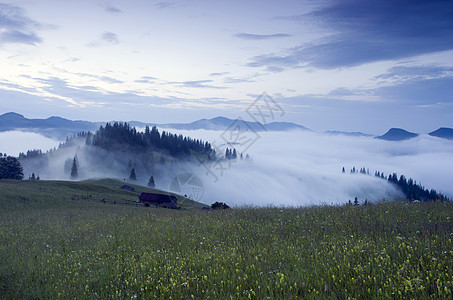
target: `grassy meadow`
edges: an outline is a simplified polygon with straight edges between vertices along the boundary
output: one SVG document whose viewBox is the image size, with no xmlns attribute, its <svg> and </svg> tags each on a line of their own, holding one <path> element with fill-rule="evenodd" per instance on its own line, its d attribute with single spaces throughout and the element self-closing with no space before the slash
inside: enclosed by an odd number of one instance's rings
<svg viewBox="0 0 453 300">
<path fill-rule="evenodd" d="M 75 298 L 106 299 L 282 299 L 305 298 L 358 299 L 412 298 L 425 299 L 451 299 L 453 286 L 453 202 L 419 203 L 410 204 L 390 202 L 364 206 L 326 206 L 291 209 L 269 208 L 249 208 L 218 211 L 202 211 L 197 203 L 185 200 L 181 210 L 118 204 L 122 202 L 135 201 L 139 192 L 148 189 L 137 187 L 136 193 L 119 190 L 120 182 L 111 180 L 76 182 L 16 181 L 2 180 L 0 184 L 0 299 L 64 299 Z"/>
</svg>

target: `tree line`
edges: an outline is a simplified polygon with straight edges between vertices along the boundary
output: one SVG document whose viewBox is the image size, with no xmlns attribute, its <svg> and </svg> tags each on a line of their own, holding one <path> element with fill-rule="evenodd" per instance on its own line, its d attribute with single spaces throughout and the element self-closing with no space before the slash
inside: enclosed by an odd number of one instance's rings
<svg viewBox="0 0 453 300">
<path fill-rule="evenodd" d="M 407 179 L 403 174 L 398 177 L 397 173 L 393 173 L 385 176 L 384 172 L 376 171 L 373 176 L 386 180 L 397 187 L 405 196 L 407 200 L 414 201 L 416 200 L 421 201 L 431 201 L 440 200 L 445 201 L 450 200 L 449 198 L 434 189 L 427 189 L 419 183 L 418 183 L 412 178 Z M 357 174 L 355 173 L 370 175 L 369 169 L 363 167 L 359 169 L 354 167 L 350 170 L 350 174 Z M 345 167 L 342 168 L 342 173 L 345 173 Z"/>
<path fill-rule="evenodd" d="M 108 123 L 105 126 L 101 126 L 95 134 L 87 134 L 86 139 L 87 144 L 103 148 L 107 150 L 118 149 L 123 149 L 127 147 L 131 150 L 141 151 L 146 150 L 157 150 L 164 151 L 173 156 L 183 158 L 190 157 L 192 151 L 202 154 L 206 154 L 211 158 L 215 158 L 215 150 L 211 149 L 211 144 L 201 140 L 170 133 L 164 131 L 160 133 L 156 126 L 152 127 L 146 126 L 145 132 L 139 132 L 127 123 L 116 122 L 112 124 Z"/>
</svg>

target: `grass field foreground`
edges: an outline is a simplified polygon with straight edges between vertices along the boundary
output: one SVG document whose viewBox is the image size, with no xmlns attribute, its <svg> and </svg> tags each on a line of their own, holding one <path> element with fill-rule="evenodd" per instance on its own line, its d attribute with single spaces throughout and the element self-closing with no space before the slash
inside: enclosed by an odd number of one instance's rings
<svg viewBox="0 0 453 300">
<path fill-rule="evenodd" d="M 108 205 L 96 202 L 71 201 L 74 186 L 41 182 L 41 190 L 54 188 L 55 197 L 26 194 L 27 187 L 21 194 L 11 187 L 12 182 L 0 182 L 2 190 L 0 213 L 0 298 L 6 299 L 31 298 L 35 299 L 82 298 L 117 299 L 149 298 L 170 299 L 216 299 L 239 298 L 266 299 L 316 298 L 349 299 L 415 298 L 424 299 L 452 298 L 453 278 L 453 203 L 447 202 L 405 204 L 390 202 L 364 206 L 326 206 L 291 209 L 269 208 L 250 208 L 219 211 L 202 211 L 198 209 L 169 210 L 160 208 Z M 91 183 L 83 183 L 86 190 Z M 36 186 L 29 186 L 32 194 Z"/>
</svg>

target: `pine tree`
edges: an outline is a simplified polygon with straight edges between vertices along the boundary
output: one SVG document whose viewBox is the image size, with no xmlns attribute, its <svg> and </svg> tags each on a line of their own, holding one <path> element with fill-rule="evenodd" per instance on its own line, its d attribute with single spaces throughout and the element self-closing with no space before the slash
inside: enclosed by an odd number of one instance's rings
<svg viewBox="0 0 453 300">
<path fill-rule="evenodd" d="M 232 155 L 232 159 L 236 159 L 237 158 L 237 154 L 236 149 L 233 149 Z"/>
<path fill-rule="evenodd" d="M 149 180 L 148 185 L 149 187 L 154 188 L 155 186 L 155 182 L 153 176 L 151 176 Z"/>
<path fill-rule="evenodd" d="M 22 166 L 17 158 L 9 156 L 2 158 L 0 158 L 0 179 L 11 179 L 22 180 L 24 177 L 23 170 Z"/>
<path fill-rule="evenodd" d="M 78 169 L 77 160 L 77 156 L 74 156 L 74 157 L 71 170 L 71 177 L 72 179 L 76 179 L 78 176 Z"/>
<path fill-rule="evenodd" d="M 136 175 L 135 168 L 132 168 L 129 179 L 132 180 L 136 181 L 137 180 Z"/>
</svg>

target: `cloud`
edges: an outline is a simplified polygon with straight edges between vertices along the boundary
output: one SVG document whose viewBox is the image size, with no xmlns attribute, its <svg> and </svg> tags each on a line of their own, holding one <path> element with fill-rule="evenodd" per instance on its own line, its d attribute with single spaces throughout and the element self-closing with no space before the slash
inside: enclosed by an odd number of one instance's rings
<svg viewBox="0 0 453 300">
<path fill-rule="evenodd" d="M 73 73 L 76 75 L 83 77 L 87 77 L 97 79 L 107 83 L 118 84 L 124 83 L 125 82 L 108 76 L 104 76 L 96 75 L 85 73 Z"/>
<path fill-rule="evenodd" d="M 343 204 L 357 196 L 360 202 L 390 199 L 400 196 L 399 192 L 386 181 L 373 176 L 354 174 L 340 174 L 343 166 L 349 171 L 353 166 L 369 168 L 372 175 L 376 171 L 383 172 L 387 175 L 394 172 L 410 177 L 423 184 L 427 188 L 433 188 L 452 197 L 453 193 L 449 178 L 450 171 L 453 166 L 453 142 L 424 135 L 414 139 L 401 142 L 390 142 L 367 137 L 336 136 L 300 131 L 290 132 L 265 132 L 247 151 L 252 157 L 252 161 L 223 162 L 221 166 L 217 165 L 200 166 L 194 167 L 192 171 L 203 180 L 205 194 L 202 201 L 206 203 L 221 201 L 231 205 L 254 205 L 258 206 L 281 205 L 299 206 L 318 204 Z M 174 132 L 209 141 L 214 145 L 224 144 L 221 131 L 208 131 L 204 130 L 190 131 L 179 130 Z M 224 154 L 225 147 L 219 147 L 217 153 Z M 234 145 L 238 152 L 242 152 L 241 145 Z"/>
<path fill-rule="evenodd" d="M 447 174 L 453 162 L 451 158 L 452 146 L 436 138 L 420 138 L 417 142 L 399 143 L 390 143 L 370 138 L 362 138 L 320 135 L 295 131 L 297 132 L 265 133 L 250 149 L 251 161 L 240 160 L 222 163 L 225 168 L 221 172 L 213 165 L 210 173 L 206 172 L 206 166 L 181 164 L 175 168 L 168 168 L 155 177 L 160 189 L 168 190 L 172 179 L 180 172 L 189 171 L 197 175 L 203 181 L 204 195 L 201 201 L 210 204 L 216 201 L 221 201 L 233 206 L 239 205 L 268 206 L 298 206 L 330 204 L 344 204 L 357 197 L 362 204 L 365 199 L 372 202 L 402 196 L 399 192 L 385 180 L 379 179 L 373 176 L 341 174 L 341 167 L 363 166 L 379 170 L 386 173 L 395 172 L 402 173 L 449 195 L 452 193 Z M 77 154 L 85 177 L 100 177 L 125 176 L 119 172 L 121 159 L 117 156 L 115 170 L 98 163 L 93 163 L 93 151 L 86 151 L 85 144 L 81 143 L 75 147 L 68 147 L 54 155 L 47 168 L 36 168 L 36 164 L 24 161 L 24 170 L 26 174 L 34 172 L 46 179 L 68 179 L 63 170 L 64 160 Z M 36 148 L 50 149 L 55 144 L 53 140 L 40 145 L 38 137 L 24 139 L 25 133 L 17 133 L 13 135 L 0 135 L 1 145 L 14 145 L 15 149 L 10 149 L 10 153 Z M 202 138 L 211 142 L 219 137 L 222 132 L 200 130 L 196 131 L 171 131 L 195 138 Z M 136 170 L 150 170 L 143 161 L 137 158 Z M 116 154 L 99 150 L 107 161 Z M 412 164 L 422 158 L 430 164 Z M 122 154 L 123 166 L 127 165 L 127 155 Z M 294 141 L 304 141 L 304 143 L 294 143 Z M 436 171 L 430 173 L 430 167 Z M 285 155 L 281 155 L 283 148 Z M 433 180 L 436 184 L 430 185 Z"/>
<path fill-rule="evenodd" d="M 251 82 L 255 82 L 255 80 L 251 80 L 250 78 L 252 77 L 225 77 L 224 79 L 224 83 L 242 83 Z M 256 76 L 251 76 L 254 77 Z"/>
<path fill-rule="evenodd" d="M 20 7 L 9 4 L 0 3 L 0 44 L 15 43 L 34 45 L 38 44 L 42 42 L 42 38 L 37 35 L 36 30 L 41 29 L 42 25 L 26 16 L 24 9 L 20 8 Z"/>
<path fill-rule="evenodd" d="M 150 83 L 156 83 L 154 82 L 159 80 L 160 79 L 150 76 L 142 76 L 140 79 L 134 80 L 134 82 L 141 83 L 149 84 Z"/>
<path fill-rule="evenodd" d="M 381 101 L 386 102 L 390 101 L 411 106 L 428 107 L 431 103 L 435 104 L 453 102 L 450 96 L 451 86 L 453 83 L 453 68 L 435 65 L 417 65 L 413 66 L 407 65 L 401 65 L 390 68 L 388 71 L 373 78 L 375 83 L 373 87 L 346 88 L 342 87 L 332 90 L 326 94 L 306 95 L 318 98 L 329 98 L 333 100 L 348 100 L 364 102 L 368 102 Z"/>
<path fill-rule="evenodd" d="M 65 62 L 77 62 L 81 60 L 80 58 L 76 57 L 70 57 L 66 59 Z"/>
<path fill-rule="evenodd" d="M 122 13 L 122 10 L 119 9 L 110 4 L 108 4 L 104 6 L 105 11 L 108 11 L 106 12 L 117 14 Z"/>
<path fill-rule="evenodd" d="M 195 81 L 191 81 L 173 82 L 168 82 L 171 84 L 175 84 L 173 85 L 191 88 L 202 88 L 221 89 L 226 89 L 227 87 L 216 86 L 209 84 L 213 82 L 212 80 L 199 80 Z"/>
<path fill-rule="evenodd" d="M 274 39 L 278 38 L 291 37 L 292 35 L 280 33 L 276 34 L 268 34 L 264 35 L 260 34 L 240 33 L 235 34 L 235 38 L 236 37 L 247 40 L 263 40 Z"/>
<path fill-rule="evenodd" d="M 385 73 L 374 78 L 380 80 L 390 80 L 399 82 L 403 81 L 412 80 L 410 81 L 417 80 L 433 79 L 438 78 L 453 77 L 453 68 L 449 67 L 433 65 L 422 65 L 418 66 L 397 66 L 393 67 Z"/>
<path fill-rule="evenodd" d="M 110 32 L 104 32 L 97 41 L 92 42 L 88 44 L 87 45 L 87 46 L 92 47 L 98 47 L 108 45 L 115 45 L 119 44 L 119 40 L 117 34 Z"/>
<path fill-rule="evenodd" d="M 209 76 L 221 76 L 229 74 L 229 72 L 217 72 L 213 73 L 210 73 Z"/>
<path fill-rule="evenodd" d="M 0 132 L 0 138 L 1 144 L 0 149 L 0 153 L 6 153 L 13 156 L 18 156 L 20 152 L 26 153 L 28 150 L 37 149 L 42 149 L 44 152 L 58 146 L 61 141 L 49 138 L 37 133 L 32 132 L 12 131 L 8 131 L 6 132 Z"/>
<path fill-rule="evenodd" d="M 381 87 L 374 90 L 373 93 L 383 99 L 391 99 L 398 102 L 407 104 L 412 106 L 417 105 L 429 105 L 435 103 L 446 103 L 453 104 L 453 99 L 451 96 L 451 91 L 453 84 L 453 76 L 448 77 L 427 79 L 420 79 L 416 77 L 411 80 L 407 80 L 394 85 Z"/>
<path fill-rule="evenodd" d="M 452 198 L 453 192 L 450 176 L 453 165 L 453 145 L 451 141 L 425 135 L 409 140 L 400 142 L 392 142 L 366 137 L 336 136 L 296 130 L 287 132 L 262 132 L 255 143 L 248 148 L 247 153 L 251 155 L 251 160 L 224 161 L 219 165 L 180 165 L 175 168 L 168 166 L 168 173 L 158 172 L 155 178 L 159 188 L 168 190 L 172 179 L 180 173 L 191 172 L 195 174 L 203 181 L 204 195 L 201 201 L 210 204 L 216 201 L 221 201 L 233 206 L 239 205 L 268 206 L 294 206 L 344 204 L 357 197 L 362 204 L 365 199 L 372 202 L 401 197 L 400 193 L 387 181 L 368 175 L 341 173 L 343 166 L 348 172 L 352 167 L 361 168 L 369 168 L 372 175 L 376 170 L 387 175 L 394 172 L 414 179 L 426 187 L 435 189 Z M 24 164 L 24 170 L 26 174 L 33 172 L 39 173 L 42 179 L 68 179 L 63 172 L 64 160 L 77 154 L 86 177 L 114 177 L 122 178 L 120 161 L 125 167 L 129 158 L 123 152 L 117 158 L 115 167 L 110 169 L 101 163 L 109 160 L 114 153 L 101 151 L 106 160 L 94 162 L 93 151 L 86 151 L 85 145 L 82 143 L 74 147 L 68 147 L 59 155 L 63 158 L 59 161 L 56 154 L 50 161 L 48 170 L 30 168 L 33 164 Z M 0 133 L 0 145 L 8 145 L 0 150 L 12 154 L 34 148 L 45 150 L 58 144 L 54 141 L 45 139 L 35 134 L 15 133 Z M 167 131 L 208 141 L 217 146 L 217 155 L 223 155 L 226 146 L 218 146 L 226 141 L 222 140 L 223 131 L 191 130 L 169 130 Z M 147 170 L 146 179 L 143 175 L 141 181 L 144 185 L 150 174 L 144 159 L 136 158 L 137 170 Z M 242 144 L 234 146 L 239 153 L 243 152 Z"/>
<path fill-rule="evenodd" d="M 166 1 L 161 1 L 163 2 L 159 2 L 154 5 L 155 7 L 159 9 L 163 9 L 171 7 L 175 5 L 175 3 L 174 2 Z"/>
<path fill-rule="evenodd" d="M 307 66 L 325 69 L 329 69 L 355 66 L 372 62 L 386 60 L 395 60 L 440 51 L 453 49 L 453 18 L 453 7 L 449 1 L 438 0 L 432 1 L 425 0 L 409 1 L 378 0 L 366 1 L 352 0 L 346 1 L 336 0 L 331 2 L 325 7 L 304 15 L 281 17 L 277 19 L 297 21 L 328 29 L 331 33 L 316 41 L 305 43 L 278 53 L 264 54 L 253 57 L 248 66 L 255 67 L 263 67 L 271 71 L 277 72 L 285 69 L 298 68 Z"/>
<path fill-rule="evenodd" d="M 113 44 L 114 45 L 119 43 L 119 42 L 118 38 L 116 34 L 111 32 L 104 32 L 101 37 L 101 39 L 109 44 Z"/>
</svg>

